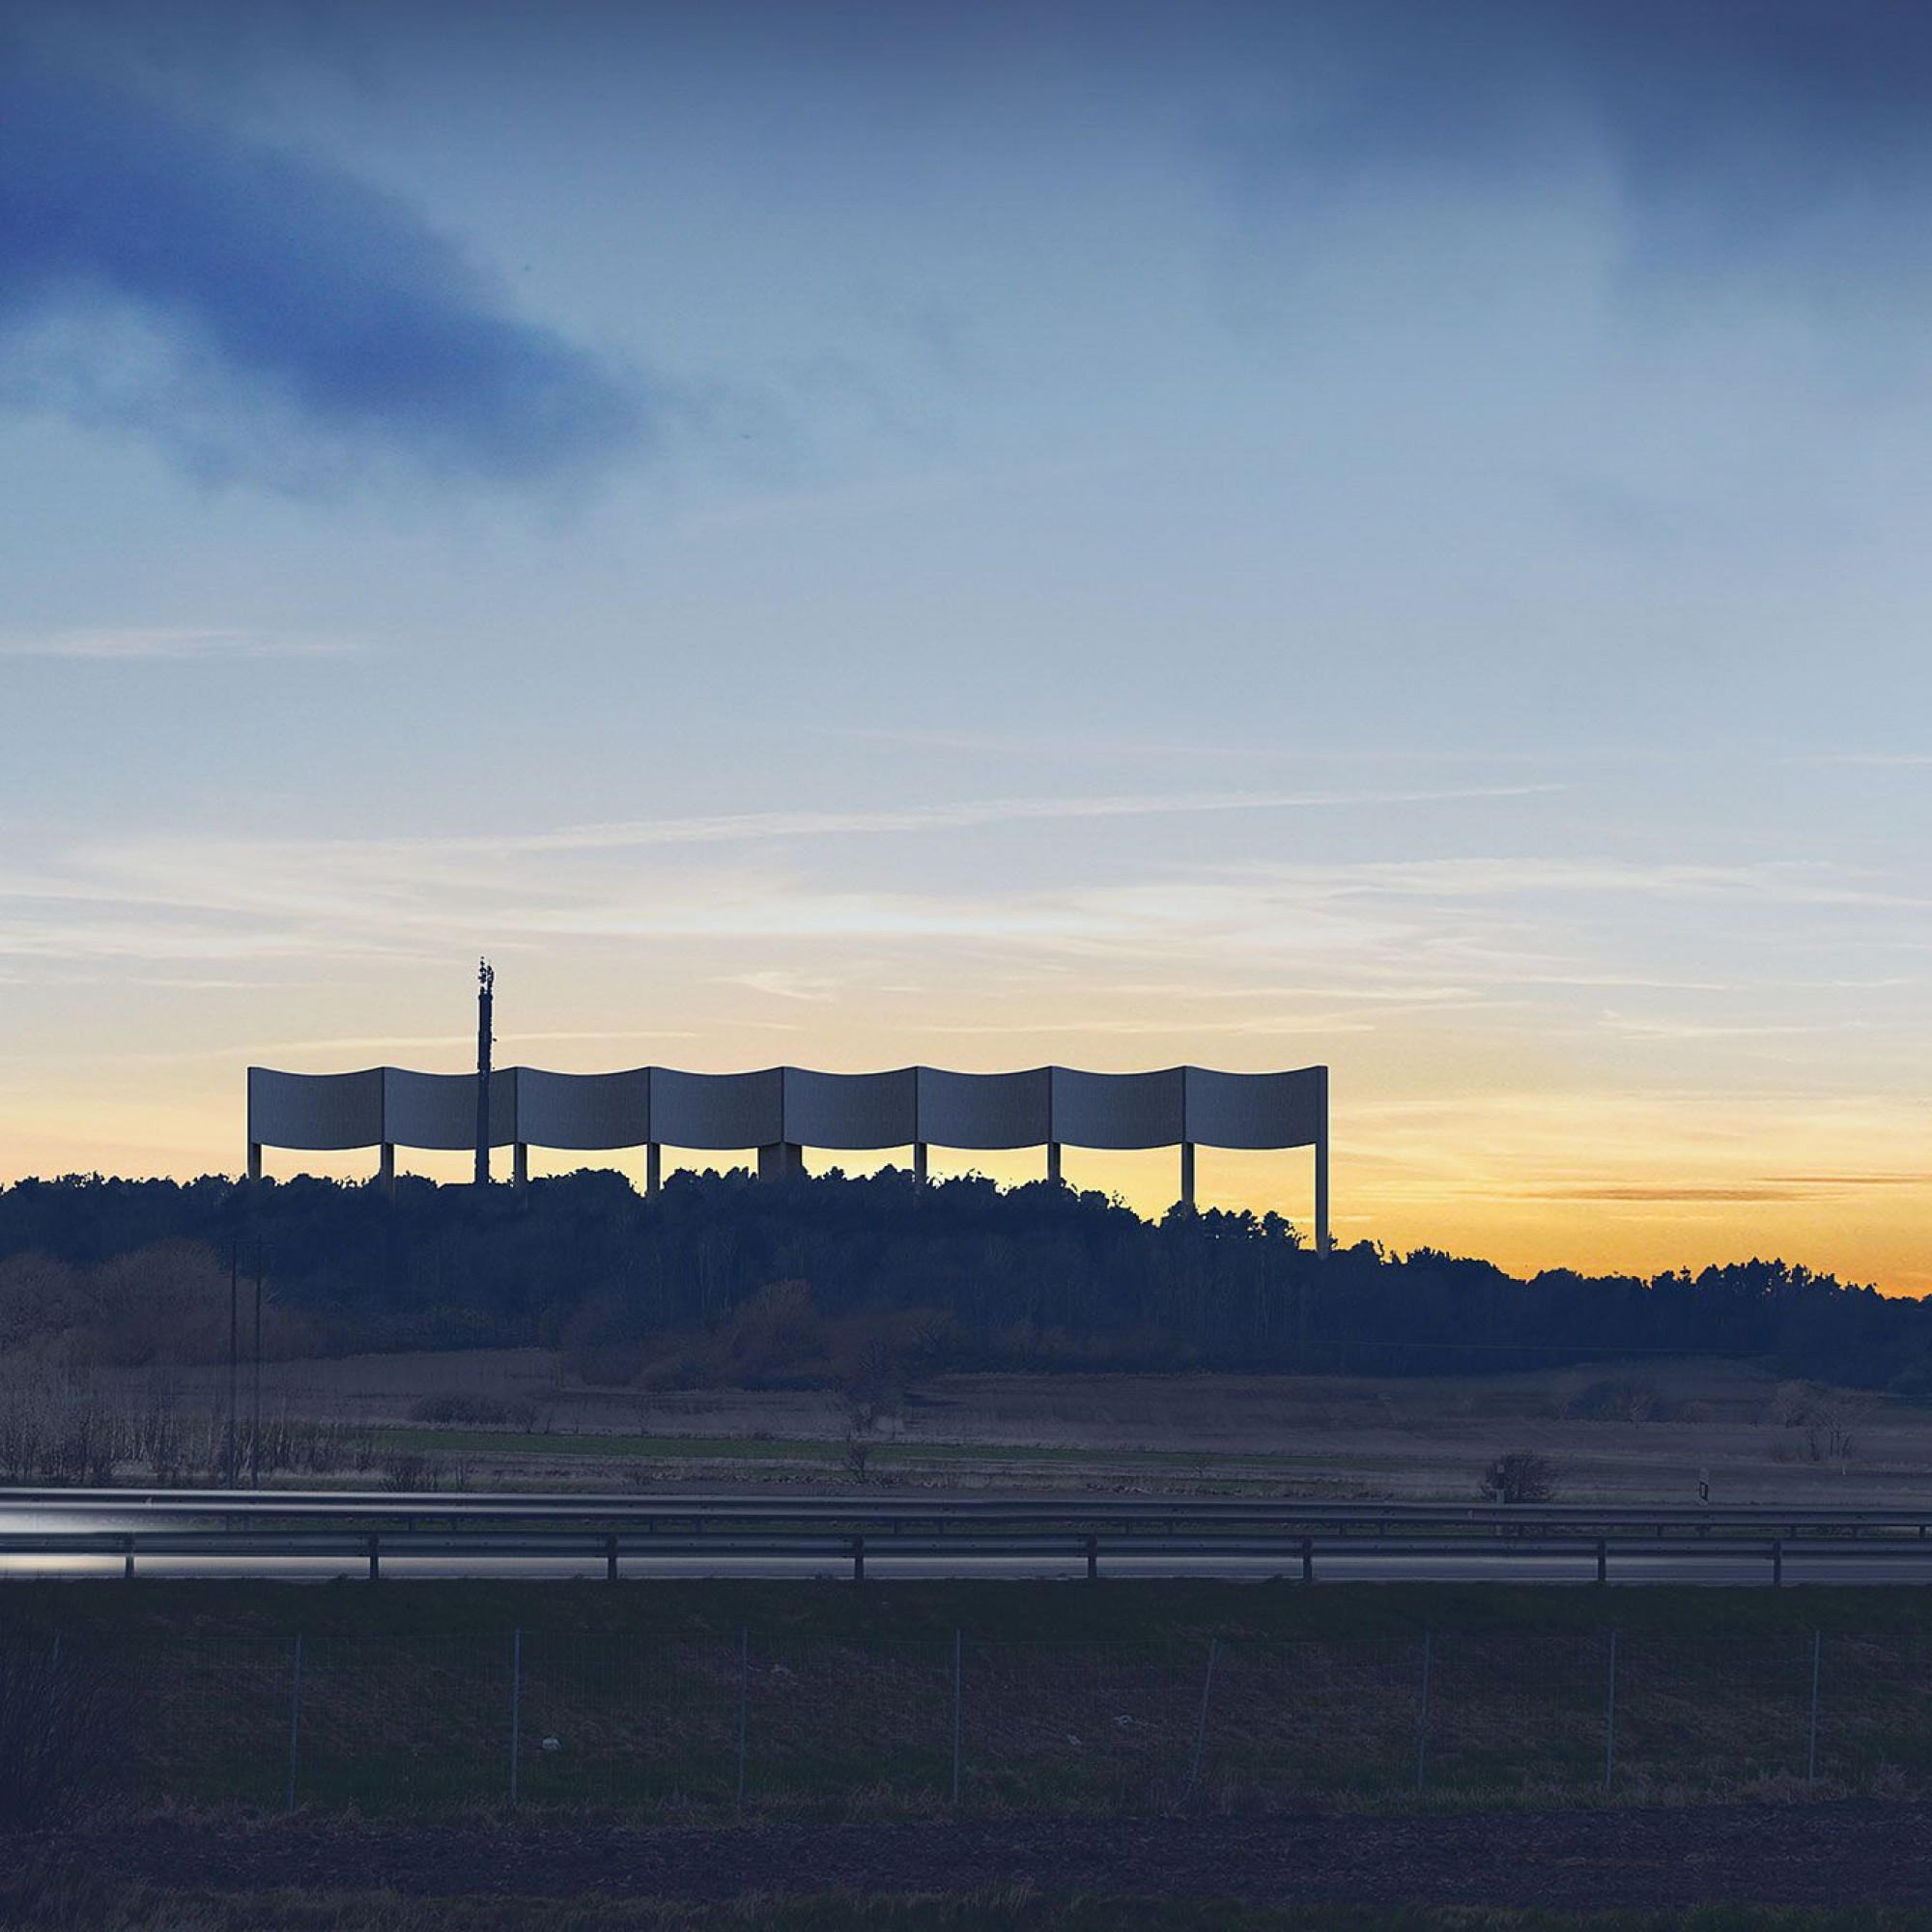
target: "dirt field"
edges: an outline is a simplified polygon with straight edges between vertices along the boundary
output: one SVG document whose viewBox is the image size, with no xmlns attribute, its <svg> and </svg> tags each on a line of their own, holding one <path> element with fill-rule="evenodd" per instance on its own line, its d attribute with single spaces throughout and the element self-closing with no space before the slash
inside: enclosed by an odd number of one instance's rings
<svg viewBox="0 0 1932 1932">
<path fill-rule="evenodd" d="M 872 1476 L 902 1484 L 1190 1488 L 1246 1483 L 1344 1498 L 1467 1497 L 1483 1465 L 1505 1449 L 1535 1449 L 1552 1463 L 1561 1497 L 1691 1501 L 1707 1476 L 1714 1503 L 1917 1501 L 1932 1481 L 1932 1407 L 1900 1400 L 1780 1384 L 1748 1363 L 1669 1359 L 1508 1377 L 1394 1379 L 1211 1376 L 947 1376 L 917 1384 L 872 1433 Z M 841 1483 L 848 1419 L 835 1392 L 724 1390 L 644 1393 L 587 1386 L 565 1376 L 552 1353 L 533 1350 L 365 1356 L 270 1365 L 265 1409 L 397 1431 L 390 1443 L 442 1454 L 472 1487 L 542 1485 L 588 1489 L 683 1481 Z M 436 1429 L 423 1405 L 454 1397 L 499 1406 L 515 1425 Z M 184 1400 L 219 1404 L 219 1371 L 184 1372 Z"/>
<path fill-rule="evenodd" d="M 1796 1906 L 1932 1904 L 1932 1805 L 1860 1804 L 1440 1816 L 1098 1821 L 1022 1819 L 699 1830 L 376 1829 L 300 1824 L 231 1829 L 171 1819 L 74 1835 L 56 1851 L 99 1872 L 172 1889 L 327 1893 L 380 1889 L 408 1895 L 654 1896 L 703 1901 L 847 1889 L 875 1893 L 966 1892 L 1019 1882 L 1045 1891 L 1126 1896 L 1236 1898 L 1257 1904 L 1320 1903 L 1583 1909 L 1600 1906 L 1684 1907 L 1717 1901 Z M 13 1856 L 22 1864 L 47 1849 L 21 1843 Z"/>
</svg>

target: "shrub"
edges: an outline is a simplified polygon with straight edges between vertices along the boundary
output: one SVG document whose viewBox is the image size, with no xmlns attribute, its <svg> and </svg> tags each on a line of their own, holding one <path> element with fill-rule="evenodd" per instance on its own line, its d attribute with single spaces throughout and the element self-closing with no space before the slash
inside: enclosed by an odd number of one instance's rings
<svg viewBox="0 0 1932 1932">
<path fill-rule="evenodd" d="M 1535 1452 L 1520 1450 L 1498 1456 L 1484 1472 L 1479 1485 L 1481 1494 L 1487 1500 L 1512 1504 L 1548 1500 L 1553 1494 L 1552 1472 L 1545 1458 Z"/>
<path fill-rule="evenodd" d="M 411 1406 L 411 1420 L 426 1424 L 476 1428 L 516 1428 L 527 1433 L 534 1429 L 538 1415 L 535 1404 L 527 1402 L 507 1402 L 478 1395 L 447 1393 L 425 1396 Z"/>
<path fill-rule="evenodd" d="M 462 1459 L 447 1459 L 425 1452 L 399 1450 L 387 1454 L 381 1477 L 381 1487 L 387 1492 L 407 1493 L 424 1493 L 466 1489 L 468 1481 L 467 1465 Z"/>
</svg>

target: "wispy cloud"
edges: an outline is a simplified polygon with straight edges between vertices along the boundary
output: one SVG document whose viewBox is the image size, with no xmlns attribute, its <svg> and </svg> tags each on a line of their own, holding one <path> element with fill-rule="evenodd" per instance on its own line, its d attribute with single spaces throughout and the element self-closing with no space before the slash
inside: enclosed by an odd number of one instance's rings
<svg viewBox="0 0 1932 1932">
<path fill-rule="evenodd" d="M 1757 1180 L 1705 1183 L 1674 1182 L 1612 1182 L 1517 1189 L 1518 1198 L 1558 1202 L 1653 1204 L 1695 1204 L 1807 1202 L 1837 1199 L 1870 1187 L 1932 1187 L 1932 1175 L 1892 1174 L 1777 1175 Z"/>
<path fill-rule="evenodd" d="M 348 1053 L 378 1054 L 425 1048 L 469 1053 L 475 1049 L 474 1032 L 457 1034 L 366 1035 L 327 1037 L 295 1037 L 250 1044 L 253 1056 L 325 1056 Z M 533 1044 L 626 1042 L 692 1037 L 690 1032 L 674 1029 L 629 1028 L 587 1030 L 519 1030 L 515 1037 L 520 1050 Z M 212 1057 L 208 1050 L 199 1050 L 189 1057 Z"/>
<path fill-rule="evenodd" d="M 122 627 L 61 631 L 32 636 L 0 636 L 0 658 L 36 658 L 97 661 L 162 662 L 282 658 L 304 659 L 345 658 L 361 654 L 364 646 L 352 640 L 289 638 L 244 630 L 182 627 Z"/>
<path fill-rule="evenodd" d="M 12 333 L 0 399 L 139 433 L 198 475 L 307 489 L 342 482 L 394 459 L 440 477 L 523 486 L 577 476 L 637 444 L 652 412 L 639 385 L 539 324 L 514 315 L 497 285 L 410 206 L 322 162 L 265 146 L 132 92 L 43 65 L 0 39 L 0 326 Z"/>
<path fill-rule="evenodd" d="M 58 866 L 0 880 L 0 958 L 18 966 L 135 970 L 248 960 L 283 971 L 317 960 L 414 975 L 484 942 L 504 960 L 634 958 L 641 948 L 684 985 L 677 1011 L 713 1010 L 740 1030 L 757 1016 L 722 1004 L 730 985 L 844 1027 L 860 1008 L 934 1036 L 993 1038 L 1022 1033 L 1149 1042 L 1154 1054 L 1185 1057 L 1185 1039 L 1303 1042 L 1439 1037 L 1449 1010 L 1467 1028 L 1566 1053 L 1620 1040 L 1633 1071 L 1697 1054 L 1718 1065 L 1765 1039 L 1806 1037 L 1841 1049 L 1858 1035 L 1896 1037 L 1896 1013 L 1841 1003 L 1821 1012 L 1803 998 L 1842 969 L 1834 952 L 1806 982 L 1781 937 L 1809 928 L 1815 897 L 1842 880 L 1750 867 L 1694 868 L 1694 887 L 1669 867 L 1663 894 L 1643 866 L 1484 866 L 1493 897 L 1474 895 L 1470 871 L 1446 863 L 1432 894 L 1427 863 L 1173 869 L 1151 864 L 1117 883 L 991 885 L 934 857 L 908 888 L 899 863 L 836 861 L 817 847 L 714 856 L 696 868 L 606 843 L 503 852 L 427 842 L 155 839 L 76 854 Z M 1777 985 L 1598 970 L 1665 944 L 1694 902 L 1699 925 L 1740 933 L 1740 955 L 1784 959 Z M 1839 951 L 1900 916 L 1877 880 Z M 1608 1016 L 1588 1002 L 1601 981 L 1628 988 Z M 1620 889 L 1656 909 L 1612 913 Z"/>
<path fill-rule="evenodd" d="M 1880 874 L 1828 861 L 1762 860 L 1728 865 L 1533 855 L 1373 862 L 1345 868 L 1325 868 L 1339 890 L 1378 895 L 1503 899 L 1577 895 L 1633 895 L 1669 899 L 1747 898 L 1786 904 L 1925 906 L 1923 896 L 1895 890 Z M 1277 868 L 1278 875 L 1319 876 L 1323 868 Z"/>
<path fill-rule="evenodd" d="M 114 894 L 242 907 L 272 899 L 320 904 L 336 885 L 360 896 L 414 900 L 426 884 L 462 877 L 461 867 L 484 867 L 479 876 L 507 880 L 500 864 L 516 860 L 621 859 L 630 852 L 696 845 L 803 846 L 835 839 L 923 835 L 1020 825 L 1290 810 L 1340 810 L 1361 806 L 1422 805 L 1542 795 L 1562 787 L 1539 784 L 1379 791 L 1273 791 L 1007 798 L 870 810 L 795 810 L 675 816 L 572 826 L 535 832 L 377 839 L 270 840 L 163 837 L 131 839 L 82 854 L 61 870 L 0 875 L 0 895 L 56 899 L 99 897 L 101 878 L 114 880 Z M 552 897 L 572 875 L 548 871 Z"/>
<path fill-rule="evenodd" d="M 1890 753 L 1865 751 L 1854 752 L 1792 753 L 1783 762 L 1794 764 L 1833 767 L 1919 769 L 1932 764 L 1932 753 Z"/>
<path fill-rule="evenodd" d="M 1509 1190 L 1513 1199 L 1574 1203 L 1679 1205 L 1770 1203 L 1815 1198 L 1817 1191 L 1776 1181 L 1704 1184 L 1668 1182 L 1655 1183 L 1611 1183 L 1550 1187 L 1527 1187 Z"/>
<path fill-rule="evenodd" d="M 1724 1023 L 1668 1017 L 1635 1015 L 1613 1011 L 1603 1014 L 1598 1023 L 1605 1031 L 1633 1039 L 1673 1041 L 1766 1038 L 1843 1034 L 1847 1022 L 1828 1015 L 1812 1023 Z"/>
<path fill-rule="evenodd" d="M 571 826 L 540 833 L 474 836 L 403 842 L 396 850 L 486 855 L 591 853 L 684 844 L 747 843 L 942 832 L 1026 824 L 1278 810 L 1335 810 L 1536 796 L 1566 789 L 1558 783 L 1372 790 L 1321 790 L 1016 797 L 872 810 L 800 810 L 670 817 Z"/>
<path fill-rule="evenodd" d="M 827 1003 L 838 997 L 843 982 L 829 975 L 808 975 L 781 969 L 718 976 L 718 983 L 737 986 L 771 997 L 809 1003 Z"/>
</svg>

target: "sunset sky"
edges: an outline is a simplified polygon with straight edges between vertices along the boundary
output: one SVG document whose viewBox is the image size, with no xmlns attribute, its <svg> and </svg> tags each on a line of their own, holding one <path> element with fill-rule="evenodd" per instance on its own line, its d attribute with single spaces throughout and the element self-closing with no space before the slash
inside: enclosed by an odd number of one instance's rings
<svg viewBox="0 0 1932 1932">
<path fill-rule="evenodd" d="M 433 0 L 0 0 L 0 1174 L 238 1170 L 244 1066 L 466 1065 L 478 952 L 498 966 L 498 1061 L 555 1067 L 1332 1065 L 1336 1237 L 1482 1253 L 1509 1266 L 1659 1267 L 1774 1253 L 1913 1293 L 1932 1289 L 1932 7 L 1884 0 L 1305 0 L 438 4 Z M 1202 1155 L 1203 1199 L 1309 1211 L 1308 1156 Z M 1067 1176 L 1157 1208 L 1174 1197 L 1174 1157 L 1068 1153 Z"/>
</svg>

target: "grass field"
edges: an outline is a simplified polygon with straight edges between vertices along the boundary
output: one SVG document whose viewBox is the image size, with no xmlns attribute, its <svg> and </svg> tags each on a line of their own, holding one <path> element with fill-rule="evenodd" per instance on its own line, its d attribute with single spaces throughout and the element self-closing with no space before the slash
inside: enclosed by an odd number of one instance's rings
<svg viewBox="0 0 1932 1932">
<path fill-rule="evenodd" d="M 1932 1404 L 1777 1381 L 1756 1364 L 1731 1360 L 1605 1360 L 1586 1366 L 1506 1376 L 1395 1378 L 1222 1375 L 952 1374 L 910 1384 L 865 1439 L 871 1477 L 906 1487 L 1181 1491 L 1264 1489 L 1339 1497 L 1465 1498 L 1495 1454 L 1528 1448 L 1552 1463 L 1562 1498 L 1690 1501 L 1707 1480 L 1715 1502 L 1911 1502 L 1932 1482 Z M 822 1488 L 849 1481 L 847 1411 L 834 1389 L 648 1389 L 584 1383 L 552 1351 L 533 1349 L 352 1357 L 270 1363 L 263 1412 L 293 1429 L 346 1431 L 335 1462 L 298 1459 L 273 1480 L 366 1484 L 399 1478 L 488 1488 L 619 1489 L 729 1482 Z M 205 1426 L 222 1411 L 225 1385 L 218 1368 L 170 1371 L 169 1398 Z M 98 1397 L 136 1411 L 156 1399 L 152 1372 L 100 1372 Z"/>
<path fill-rule="evenodd" d="M 378 1816 L 470 1816 L 515 1800 L 526 1814 L 653 1818 L 918 1815 L 962 1809 L 1122 1812 L 1308 1806 L 1543 1805 L 1932 1790 L 1932 1593 L 1909 1588 L 1591 1592 L 1517 1587 L 1245 1585 L 1204 1581 L 1073 1583 L 399 1583 L 320 1585 L 154 1582 L 8 1586 L 0 1618 L 51 1639 L 119 1698 L 121 1790 L 128 1803 L 285 1807 L 291 1783 L 303 1809 Z"/>
<path fill-rule="evenodd" d="M 1471 1908 L 1245 1907 L 1230 1901 L 1039 1895 L 1021 1886 L 948 1897 L 833 1895 L 792 1899 L 764 1897 L 710 1906 L 625 1899 L 500 1897 L 407 1898 L 384 1892 L 196 1893 L 71 1883 L 66 1886 L 0 1887 L 0 1926 L 140 1927 L 142 1932 L 1923 1932 L 1932 1917 L 1917 1910 L 1852 1907 L 1835 1911 L 1711 1905 L 1685 1912 L 1614 1911 L 1578 1913 Z M 10 1911 L 9 1889 L 24 1902 Z"/>
<path fill-rule="evenodd" d="M 430 1427 L 377 1427 L 371 1434 L 379 1450 L 458 1457 L 487 1466 L 543 1459 L 647 1463 L 689 1475 L 688 1465 L 722 1463 L 842 1473 L 848 1457 L 844 1441 L 787 1438 L 597 1434 L 532 1435 L 527 1432 Z M 877 1475 L 905 1475 L 1000 1466 L 1079 1471 L 1103 1463 L 1110 1474 L 1130 1479 L 1139 1472 L 1210 1472 L 1228 1480 L 1278 1483 L 1283 1474 L 1325 1475 L 1324 1459 L 1318 1454 L 1248 1452 L 1237 1457 L 1217 1457 L 1191 1450 L 1138 1449 L 1098 1451 L 1068 1446 L 1013 1444 L 997 1447 L 957 1443 L 883 1440 L 867 1444 L 869 1467 Z M 1392 1455 L 1366 1463 L 1392 1471 L 1405 1465 Z"/>
</svg>

